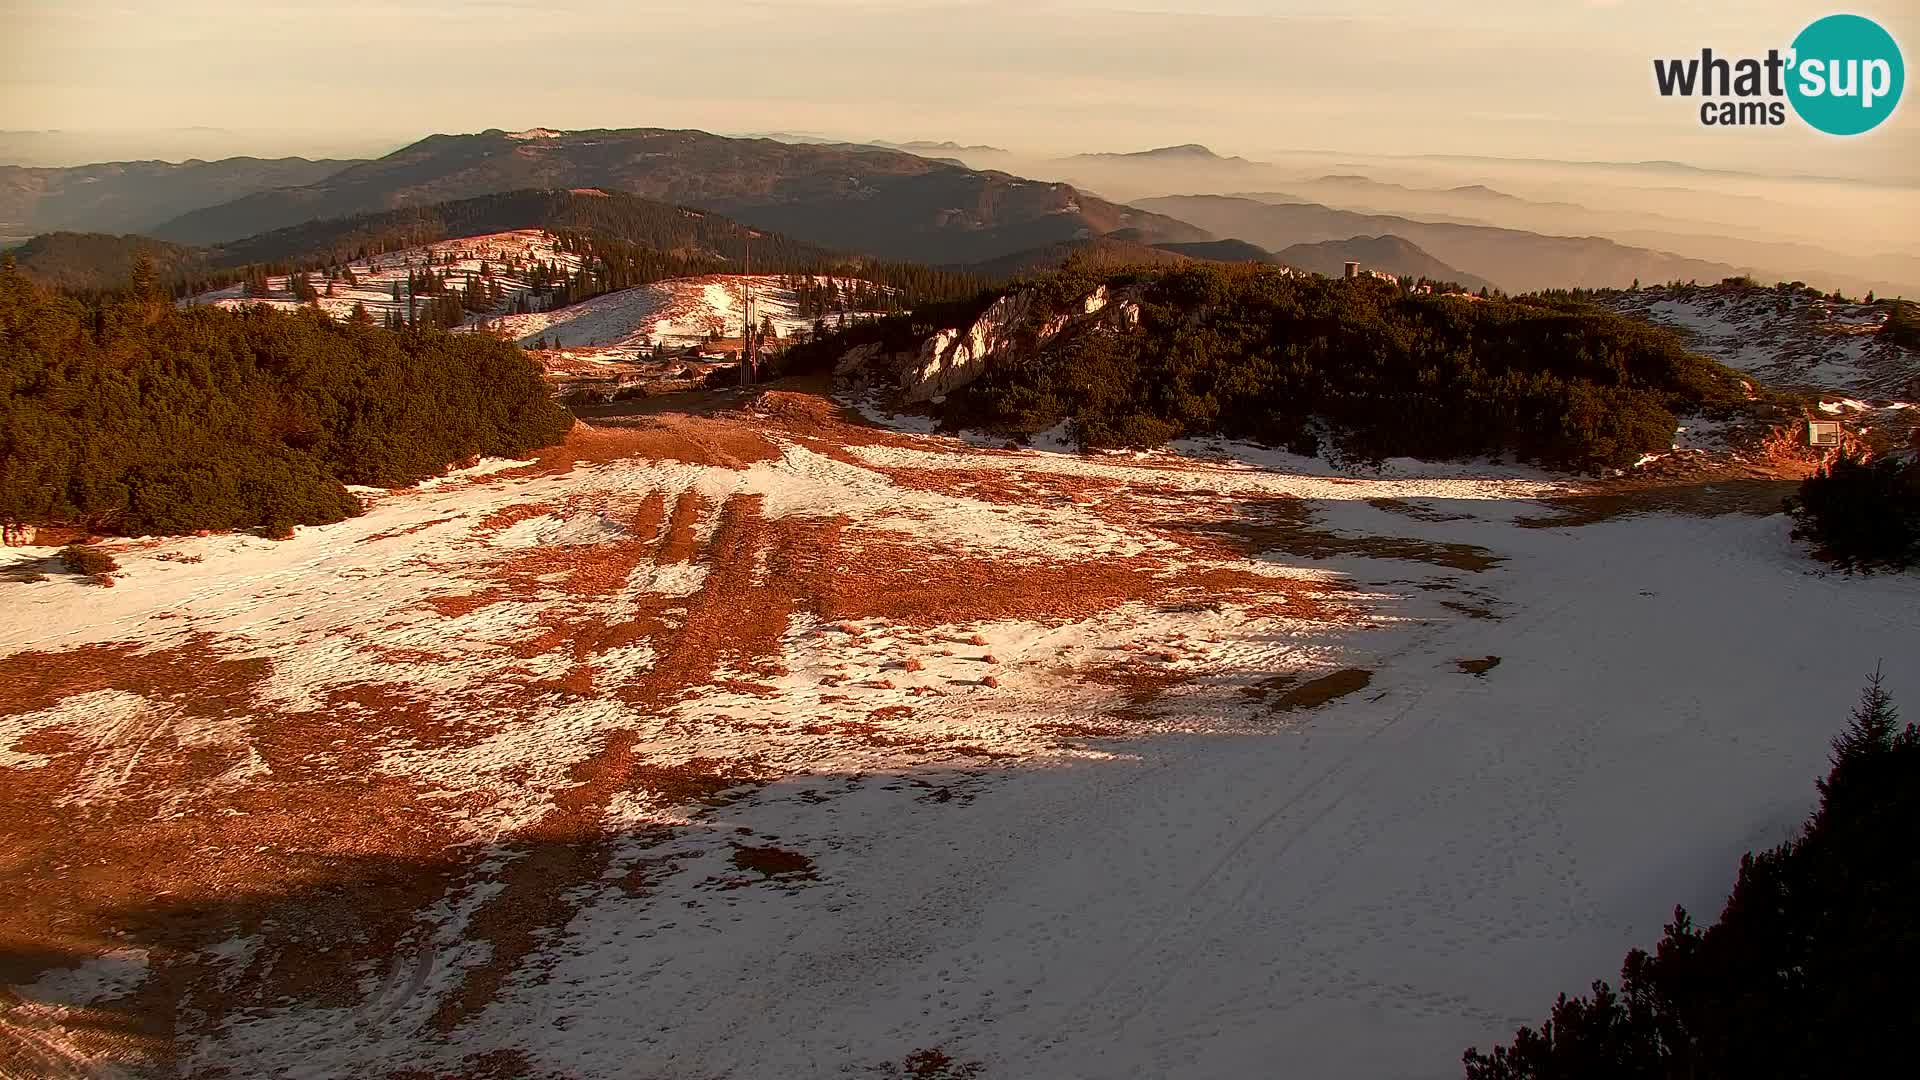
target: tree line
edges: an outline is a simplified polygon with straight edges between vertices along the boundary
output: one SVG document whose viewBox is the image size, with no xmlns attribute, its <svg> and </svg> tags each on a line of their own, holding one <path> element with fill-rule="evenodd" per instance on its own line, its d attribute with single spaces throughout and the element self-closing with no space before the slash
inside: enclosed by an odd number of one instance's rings
<svg viewBox="0 0 1920 1080">
<path fill-rule="evenodd" d="M 158 289 L 88 301 L 57 295 L 28 282 L 9 259 L 0 266 L 0 522 L 73 524 L 94 531 L 139 534 L 256 527 L 274 530 L 340 520 L 360 509 L 343 484 L 398 485 L 441 473 L 449 464 L 474 454 L 518 456 L 563 438 L 572 417 L 550 400 L 538 368 L 514 346 L 481 335 L 381 329 L 365 319 L 338 323 L 313 310 L 175 308 Z"/>
<path fill-rule="evenodd" d="M 1674 335 L 1571 298 L 1477 299 L 1406 294 L 1390 282 L 1291 274 L 1267 265 L 1194 264 L 1113 272 L 1070 268 L 1017 285 L 1031 294 L 1025 333 L 1073 307 L 1101 284 L 1139 299 L 1138 325 L 1092 324 L 998 358 L 978 379 L 947 397 L 940 414 L 947 425 L 1029 434 L 1064 422 L 1082 447 L 1149 447 L 1186 435 L 1219 434 L 1355 461 L 1407 456 L 1435 459 L 1506 455 L 1555 467 L 1591 469 L 1629 465 L 1643 452 L 1670 449 L 1677 414 L 1768 406 L 1746 401 L 1735 373 L 1682 347 Z M 823 370 L 855 343 L 880 342 L 886 350 L 908 349 L 940 326 L 963 327 L 1001 292 L 991 291 L 840 333 L 794 350 L 785 362 L 794 370 Z"/>
<path fill-rule="evenodd" d="M 1744 1080 L 1755 1077 L 1825 1078 L 1897 1075 L 1920 1023 L 1920 1001 L 1911 993 L 1913 973 L 1920 969 L 1920 924 L 1912 917 L 1920 876 L 1920 729 L 1898 723 L 1897 711 L 1876 671 L 1834 749 L 1815 812 L 1794 840 L 1743 858 L 1731 893 L 1717 922 L 1703 929 L 1680 907 L 1652 952 L 1634 948 L 1622 964 L 1618 989 L 1597 980 L 1588 995 L 1558 998 L 1542 1026 L 1519 1030 L 1510 1044 L 1463 1054 L 1466 1080 Z"/>
<path fill-rule="evenodd" d="M 1796 520 L 1794 536 L 1812 542 L 1815 556 L 1846 570 L 1901 570 L 1920 562 L 1920 460 L 1911 454 L 1896 454 L 1870 461 L 1843 455 L 1805 479 L 1786 507 Z"/>
</svg>

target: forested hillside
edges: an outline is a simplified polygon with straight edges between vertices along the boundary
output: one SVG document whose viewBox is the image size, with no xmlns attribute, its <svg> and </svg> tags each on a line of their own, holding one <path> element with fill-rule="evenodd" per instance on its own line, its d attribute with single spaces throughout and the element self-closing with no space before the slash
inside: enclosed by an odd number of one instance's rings
<svg viewBox="0 0 1920 1080">
<path fill-rule="evenodd" d="M 124 289 L 130 285 L 132 268 L 142 255 L 162 283 L 182 283 L 206 276 L 211 252 L 138 235 L 116 235 L 104 233 L 56 232 L 35 236 L 10 253 L 20 271 L 40 285 L 71 293 L 88 293 Z"/>
<path fill-rule="evenodd" d="M 1023 276 L 1057 270 L 1070 261 L 1084 266 L 1115 269 L 1132 266 L 1176 265 L 1189 261 L 1188 255 L 1116 236 L 1101 236 L 1066 241 L 1014 253 L 964 267 L 968 271 L 988 280 L 1008 280 Z"/>
<path fill-rule="evenodd" d="M 0 268 L 0 521 L 77 524 L 94 530 L 138 534 L 264 526 L 271 530 L 335 521 L 358 512 L 345 483 L 395 485 L 431 476 L 468 455 L 519 455 L 562 438 L 572 419 L 549 400 L 538 371 L 515 347 L 481 335 L 391 331 L 330 321 L 315 312 L 179 310 L 153 291 L 90 303 L 54 295 L 29 283 L 9 261 Z"/>
<path fill-rule="evenodd" d="M 808 264 L 831 258 L 829 250 L 775 233 L 753 229 L 725 217 L 615 191 L 522 189 L 432 204 L 313 221 L 244 238 L 214 248 L 222 266 L 350 260 L 457 237 L 539 227 L 550 232 L 592 234 L 688 259 L 741 260 L 750 241 L 756 263 L 764 259 L 766 267 Z"/>
<path fill-rule="evenodd" d="M 741 272 L 750 260 L 755 272 L 860 277 L 888 287 L 891 301 L 902 307 L 977 291 L 983 283 L 973 274 L 835 253 L 775 232 L 750 228 L 723 216 L 615 192 L 525 189 L 430 205 L 304 223 L 205 250 L 145 238 L 62 233 L 36 238 L 17 253 L 21 270 L 39 283 L 77 292 L 125 288 L 135 256 L 148 254 L 159 282 L 177 296 L 192 296 L 248 280 L 305 272 L 334 278 L 347 264 L 450 239 L 532 228 L 548 232 L 584 265 L 571 274 L 550 273 L 540 286 L 542 305 L 556 306 L 670 278 Z M 443 290 L 437 282 L 424 292 L 436 296 Z"/>
<path fill-rule="evenodd" d="M 948 425 L 1033 433 L 1067 420 L 1075 440 L 1086 447 L 1147 447 L 1181 436 L 1216 433 L 1358 460 L 1410 455 L 1430 460 L 1503 454 L 1556 467 L 1591 468 L 1629 465 L 1643 452 L 1669 449 L 1678 414 L 1750 407 L 1733 372 L 1685 350 L 1671 334 L 1574 301 L 1499 300 L 1407 295 L 1386 282 L 1330 280 L 1252 264 L 1194 264 L 1167 269 L 1105 273 L 1074 269 L 1034 281 L 1022 301 L 1025 324 L 993 333 L 1033 341 L 1038 328 L 1080 309 L 1101 286 L 1116 303 L 1137 305 L 1137 318 L 1076 324 L 1032 347 L 1003 349 L 939 407 Z M 822 366 L 865 341 L 910 353 L 942 328 L 965 328 L 988 307 L 984 298 L 851 330 L 794 354 L 794 366 Z"/>
</svg>

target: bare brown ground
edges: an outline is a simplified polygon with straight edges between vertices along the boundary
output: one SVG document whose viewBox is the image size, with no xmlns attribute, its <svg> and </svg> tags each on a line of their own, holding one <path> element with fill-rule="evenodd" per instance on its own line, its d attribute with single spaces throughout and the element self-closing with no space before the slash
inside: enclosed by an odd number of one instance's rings
<svg viewBox="0 0 1920 1080">
<path fill-rule="evenodd" d="M 12 770 L 0 795 L 0 877 L 14 906 L 0 936 L 0 983 L 27 983 L 51 967 L 128 944 L 153 950 L 155 971 L 135 999 L 107 1004 L 95 1035 L 133 1057 L 166 1063 L 179 1037 L 173 1017 L 198 1016 L 215 1025 L 238 1009 L 280 1001 L 355 1003 L 358 981 L 407 957 L 424 930 L 417 913 L 466 893 L 480 868 L 447 814 L 483 806 L 447 804 L 373 769 L 379 749 L 397 739 L 426 752 L 473 739 L 477 714 L 505 716 L 571 695 L 610 698 L 648 714 L 724 681 L 746 693 L 770 690 L 791 616 L 805 613 L 826 622 L 880 619 L 906 629 L 1007 618 L 1064 623 L 1130 604 L 1242 603 L 1262 613 L 1321 621 L 1345 614 L 1337 586 L 1260 576 L 1236 567 L 1244 541 L 1192 532 L 1194 560 L 1150 558 L 1033 562 L 954 552 L 913 537 L 861 528 L 845 517 L 766 519 L 758 496 L 736 496 L 715 507 L 692 491 L 653 492 L 619 505 L 578 499 L 510 506 L 475 524 L 476 543 L 530 517 L 599 512 L 621 529 L 616 540 L 507 552 L 465 593 L 421 596 L 420 609 L 454 620 L 511 601 L 538 612 L 535 631 L 503 652 L 523 658 L 564 656 L 566 674 L 544 682 L 504 680 L 470 702 L 432 699 L 395 682 L 333 687 L 320 711 L 280 714 L 260 705 L 267 660 L 224 658 L 231 644 L 206 638 L 148 654 L 120 645 L 0 658 L 0 713 L 32 712 L 88 690 L 123 688 L 191 716 L 222 718 L 245 733 L 242 745 L 182 747 L 163 731 L 149 736 L 127 789 L 109 805 L 80 809 L 57 802 L 104 753 L 72 732 L 46 731 L 16 746 L 54 759 L 40 770 Z M 755 760 L 652 761 L 636 751 L 636 732 L 616 729 L 575 765 L 539 820 L 502 840 L 506 861 L 466 931 L 490 951 L 439 1004 L 433 1027 L 453 1033 L 517 979 L 538 979 L 529 959 L 607 871 L 620 838 L 609 834 L 605 814 L 614 797 L 630 793 L 698 815 L 781 775 Z M 818 397 L 773 390 L 711 415 L 640 414 L 609 428 L 578 425 L 563 446 L 542 457 L 549 472 L 636 456 L 733 468 L 780 456 L 769 431 L 843 455 L 847 444 L 901 438 L 855 421 Z M 832 733 L 920 754 L 995 758 L 995 749 L 888 729 L 907 715 L 877 709 L 867 721 L 840 721 Z M 1125 691 L 1122 713 L 1142 713 L 1186 678 L 1142 660 L 1131 670 L 1092 673 Z M 687 561 L 708 567 L 701 588 L 686 598 L 627 593 L 636 569 Z M 1130 498 L 1113 485 L 1039 476 L 1015 484 L 1018 498 L 1047 501 Z M 246 971 L 216 971 L 196 950 L 246 934 L 268 943 Z M 598 658 L 642 641 L 656 657 L 646 671 L 614 678 Z M 272 772 L 236 786 L 213 785 L 251 749 Z M 516 1075 L 524 1060 L 473 1056 L 458 1075 Z M 1062 724 L 1056 737 L 1108 737 L 1120 728 Z M 394 665 L 433 659 L 426 653 L 392 649 L 375 653 Z M 920 476 L 927 483 L 980 488 L 977 477 Z M 606 617 L 612 603 L 629 604 L 630 616 Z"/>
<path fill-rule="evenodd" d="M 375 534 L 360 538 L 359 543 L 368 543 L 397 538 L 413 534 L 434 526 L 456 520 L 453 516 L 434 519 L 407 527 L 390 530 Z"/>
<path fill-rule="evenodd" d="M 1152 719 L 1155 706 L 1168 691 L 1193 681 L 1197 673 L 1172 668 L 1146 660 L 1131 660 L 1094 665 L 1077 673 L 1083 681 L 1122 690 L 1123 704 L 1111 713 L 1114 719 L 1126 722 L 1138 722 Z"/>
<path fill-rule="evenodd" d="M 489 943 L 489 960 L 467 972 L 458 990 L 444 1001 L 433 1019 L 436 1029 L 450 1031 L 485 1007 L 538 944 L 541 929 L 565 924 L 578 904 L 568 893 L 601 877 L 611 856 L 611 840 L 600 827 L 607 805 L 621 791 L 643 789 L 635 770 L 644 764 L 633 753 L 634 733 L 620 730 L 572 771 L 573 786 L 554 794 L 552 811 L 508 844 L 515 856 L 501 876 L 502 890 L 479 908 L 469 925 L 469 937 Z M 686 619 L 652 639 L 659 659 L 637 682 L 609 690 L 634 705 L 664 704 L 711 679 L 723 659 L 743 668 L 755 658 L 777 654 L 788 608 L 770 589 L 752 589 L 753 551 L 765 540 L 766 524 L 760 517 L 758 496 L 735 497 L 724 506 L 708 552 L 712 569 L 700 592 L 689 599 Z M 614 575 L 594 574 L 589 581 L 612 581 Z M 623 585 L 632 564 L 617 579 Z"/>
<path fill-rule="evenodd" d="M 641 543 L 657 529 L 661 499 L 650 495 L 623 541 L 514 556 L 497 571 L 509 594 L 534 593 L 563 572 L 567 594 L 590 597 L 617 590 L 645 557 L 664 563 L 701 559 L 710 573 L 675 624 L 642 616 L 658 659 L 648 673 L 623 686 L 603 686 L 580 680 L 561 689 L 610 693 L 641 709 L 670 704 L 690 688 L 712 684 L 721 665 L 747 672 L 775 664 L 790 615 L 804 611 L 824 620 L 881 618 L 898 625 L 922 626 L 1014 617 L 1057 622 L 1086 617 L 1130 600 L 1159 601 L 1192 596 L 1258 602 L 1300 619 L 1333 617 L 1322 587 L 1222 568 L 1176 574 L 1155 560 L 1109 560 L 1070 567 L 929 552 L 912 538 L 850 533 L 845 518 L 764 520 L 757 495 L 733 497 L 721 509 L 707 552 L 694 552 L 695 527 L 706 509 L 697 493 L 682 492 L 656 548 Z M 656 766 L 634 757 L 631 732 L 618 732 L 574 771 L 574 786 L 554 796 L 555 809 L 511 845 L 518 855 L 501 876 L 504 889 L 475 914 L 468 934 L 490 945 L 489 961 L 471 972 L 434 1018 L 438 1029 L 451 1032 L 493 998 L 539 943 L 539 932 L 571 917 L 572 891 L 601 877 L 611 853 L 599 824 L 609 800 L 621 790 L 640 790 L 672 802 L 703 800 L 714 793 L 696 786 L 661 787 Z M 528 655 L 571 646 L 577 670 L 606 646 L 607 627 L 558 620 L 547 634 L 523 646 Z M 732 788 L 757 776 L 751 769 L 700 774 Z M 877 727 L 865 737 L 872 744 L 928 743 L 889 736 Z M 940 749 L 970 756 L 993 756 L 984 748 L 955 745 Z M 801 423 L 838 423 L 804 410 Z M 758 563 L 767 567 L 763 584 L 752 577 Z"/>
<path fill-rule="evenodd" d="M 918 627 L 1016 618 L 1045 623 L 1062 623 L 1086 618 L 1128 602 L 1166 603 L 1195 598 L 1262 605 L 1272 613 L 1303 619 L 1329 620 L 1338 616 L 1337 586 L 1294 579 L 1272 578 L 1233 568 L 1176 568 L 1160 557 L 1141 556 L 1087 560 L 1073 563 L 1029 563 L 951 552 L 929 554 L 923 542 L 878 532 L 847 544 L 840 554 L 852 571 L 823 578 L 815 610 L 825 619 L 883 618 L 891 622 Z"/>
<path fill-rule="evenodd" d="M 1491 606 L 1463 601 L 1443 600 L 1441 606 L 1476 619 L 1497 621 L 1503 618 Z"/>
<path fill-rule="evenodd" d="M 686 490 L 677 497 L 664 541 L 659 552 L 658 560 L 661 564 L 690 562 L 694 556 L 695 531 L 701 514 L 705 506 L 705 501 L 696 491 Z"/>
<path fill-rule="evenodd" d="M 1439 523 L 1468 520 L 1472 520 L 1472 515 L 1442 511 L 1404 500 L 1392 498 L 1367 499 L 1367 505 L 1384 511 L 1401 514 L 1422 521 Z"/>
<path fill-rule="evenodd" d="M 137 994 L 94 1010 L 69 1036 L 90 1049 L 163 1064 L 173 1056 L 175 1017 L 184 1005 L 211 1016 L 292 996 L 311 1001 L 350 1001 L 359 963 L 384 956 L 413 925 L 411 912 L 442 893 L 450 867 L 442 855 L 450 838 L 409 784 L 392 779 L 343 783 L 341 774 L 362 771 L 335 747 L 351 723 L 327 714 L 272 715 L 259 708 L 257 690 L 269 667 L 264 660 L 219 658 L 219 643 L 201 638 L 175 648 L 142 653 L 125 646 L 98 646 L 57 654 L 23 653 L 0 659 L 0 712 L 37 711 L 74 694 L 110 689 L 132 692 L 183 717 L 241 723 L 246 746 L 182 745 L 164 722 L 129 734 L 138 765 L 108 799 L 81 807 L 59 805 L 102 756 L 127 746 L 94 746 L 72 732 L 44 731 L 16 746 L 53 759 L 39 770 L 12 770 L 0 792 L 0 881 L 5 881 L 9 914 L 0 930 L 0 984 L 28 984 L 48 970 L 119 948 L 144 949 L 156 971 Z M 234 936 L 258 933 L 277 939 L 276 962 L 231 987 L 224 987 L 196 950 Z M 250 751 L 273 772 L 236 788 L 214 783 Z M 56 1061 L 23 1042 L 7 1049 L 24 1060 L 18 1075 L 38 1075 Z"/>
<path fill-rule="evenodd" d="M 961 1061 L 954 1058 L 941 1047 L 932 1047 L 914 1051 L 897 1063 L 890 1062 L 860 1070 L 884 1078 L 906 1080 L 974 1080 L 985 1075 L 985 1065 L 976 1061 Z"/>
<path fill-rule="evenodd" d="M 1118 498 L 1137 491 L 1167 491 L 1165 487 L 1140 485 L 1125 480 L 1038 471 L 1018 472 L 996 469 L 910 468 L 881 466 L 862 461 L 861 467 L 880 474 L 904 488 L 973 499 L 996 504 L 1050 507 L 1093 504 L 1104 498 Z"/>
<path fill-rule="evenodd" d="M 753 846 L 734 844 L 732 862 L 738 868 L 759 874 L 763 879 L 808 880 L 816 878 L 814 861 L 805 855 L 774 846 Z"/>
<path fill-rule="evenodd" d="M 734 421 L 692 415 L 663 414 L 654 416 L 604 421 L 596 426 L 577 422 L 561 444 L 536 454 L 542 474 L 564 473 L 580 465 L 599 464 L 636 457 L 742 469 L 755 462 L 778 460 L 781 452 L 776 442 Z"/>
<path fill-rule="evenodd" d="M 1797 491 L 1798 481 L 1767 478 L 1732 477 L 1701 483 L 1665 484 L 1632 484 L 1598 490 L 1594 493 L 1540 500 L 1558 513 L 1520 519 L 1515 523 L 1524 527 L 1546 528 L 1588 525 L 1640 513 L 1663 513 L 1693 516 L 1716 516 L 1734 513 L 1764 515 L 1780 512 L 1783 500 Z"/>
<path fill-rule="evenodd" d="M 1285 497 L 1243 501 L 1235 516 L 1216 520 L 1178 520 L 1154 522 L 1154 530 L 1197 551 L 1227 558 L 1268 553 L 1281 553 L 1317 559 L 1342 556 L 1356 556 L 1417 562 L 1477 573 L 1501 563 L 1502 557 L 1487 549 L 1468 544 L 1440 543 L 1405 537 L 1342 535 L 1314 526 L 1310 509 L 1300 500 Z"/>
<path fill-rule="evenodd" d="M 1371 683 L 1372 673 L 1364 669 L 1353 668 L 1339 670 L 1301 683 L 1296 675 L 1277 675 L 1245 689 L 1246 695 L 1264 702 L 1272 712 L 1283 712 L 1313 708 L 1364 689 Z"/>
<path fill-rule="evenodd" d="M 558 512 L 561 508 L 554 503 L 536 502 L 516 505 L 504 508 L 485 517 L 476 526 L 473 534 L 477 537 L 491 537 L 522 521 Z"/>
</svg>

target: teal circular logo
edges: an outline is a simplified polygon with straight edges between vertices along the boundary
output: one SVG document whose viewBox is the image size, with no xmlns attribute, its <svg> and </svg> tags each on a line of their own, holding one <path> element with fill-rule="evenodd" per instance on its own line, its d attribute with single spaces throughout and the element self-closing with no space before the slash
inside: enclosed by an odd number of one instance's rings
<svg viewBox="0 0 1920 1080">
<path fill-rule="evenodd" d="M 1821 18 L 1805 28 L 1792 42 L 1793 58 L 1787 94 L 1797 114 L 1813 128 L 1832 135 L 1856 135 L 1875 128 L 1895 110 L 1904 86 L 1904 67 L 1900 50 L 1891 35 L 1874 21 L 1858 15 L 1838 14 Z"/>
</svg>

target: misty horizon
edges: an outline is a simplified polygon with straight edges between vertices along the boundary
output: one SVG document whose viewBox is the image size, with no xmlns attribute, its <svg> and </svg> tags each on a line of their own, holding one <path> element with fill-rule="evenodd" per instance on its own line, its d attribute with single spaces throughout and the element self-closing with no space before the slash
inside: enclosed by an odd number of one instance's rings
<svg viewBox="0 0 1920 1080">
<path fill-rule="evenodd" d="M 141 156 L 376 155 L 433 132 L 662 127 L 721 132 L 818 131 L 839 139 L 950 140 L 1039 157 L 1197 143 L 1250 159 L 1287 151 L 1370 155 L 1436 154 L 1594 162 L 1669 161 L 1769 175 L 1820 175 L 1892 182 L 1920 175 L 1920 143 L 1908 111 L 1865 137 L 1835 140 L 1799 124 L 1772 130 L 1712 130 L 1654 91 L 1652 60 L 1712 45 L 1725 50 L 1781 45 L 1821 10 L 1779 0 L 1744 7 L 1737 28 L 1716 13 L 1637 0 L 1593 0 L 1550 12 L 1509 0 L 1444 10 L 1400 0 L 1260 5 L 1242 1 L 1101 3 L 1096 0 L 754 4 L 688 11 L 675 4 L 490 0 L 456 7 L 429 0 L 403 5 L 283 3 L 264 20 L 258 9 L 224 0 L 197 0 L 159 14 L 88 1 L 57 5 L 13 0 L 0 80 L 0 130 L 57 132 L 104 149 L 141 133 L 233 133 L 236 142 L 218 149 L 149 137 Z M 1897 38 L 1920 38 L 1913 12 L 1876 12 Z"/>
</svg>

